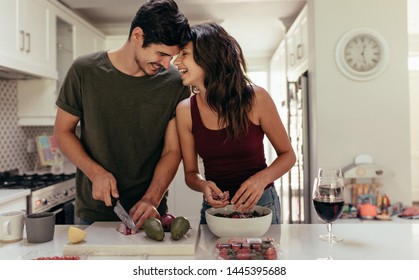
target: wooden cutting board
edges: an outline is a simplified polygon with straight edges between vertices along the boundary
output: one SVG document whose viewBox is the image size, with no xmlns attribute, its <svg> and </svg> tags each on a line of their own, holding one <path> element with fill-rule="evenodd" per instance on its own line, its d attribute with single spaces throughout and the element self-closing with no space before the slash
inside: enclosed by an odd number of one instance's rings
<svg viewBox="0 0 419 280">
<path fill-rule="evenodd" d="M 191 228 L 187 234 L 179 240 L 175 240 L 171 238 L 170 232 L 165 232 L 165 237 L 163 241 L 156 241 L 147 237 L 145 233 L 141 230 L 137 233 L 133 235 L 125 235 L 116 231 L 117 226 L 122 222 L 96 222 L 85 229 L 87 236 L 84 242 L 76 244 L 69 243 L 64 245 L 63 252 L 64 256 L 76 255 L 80 256 L 84 255 L 91 256 L 140 256 L 145 257 L 148 255 L 194 255 L 199 237 L 199 219 L 190 219 Z"/>
</svg>

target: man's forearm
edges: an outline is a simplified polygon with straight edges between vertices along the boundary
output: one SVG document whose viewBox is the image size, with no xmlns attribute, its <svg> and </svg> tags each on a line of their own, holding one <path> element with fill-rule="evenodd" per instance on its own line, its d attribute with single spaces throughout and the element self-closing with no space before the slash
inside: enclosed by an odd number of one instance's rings
<svg viewBox="0 0 419 280">
<path fill-rule="evenodd" d="M 103 169 L 100 165 L 95 162 L 86 152 L 79 139 L 74 133 L 67 132 L 67 133 L 60 134 L 56 135 L 57 142 L 61 152 L 90 179 L 92 178 L 93 174 L 97 173 L 98 170 Z"/>
<path fill-rule="evenodd" d="M 142 199 L 149 201 L 157 208 L 161 201 L 170 184 L 174 178 L 177 172 L 181 159 L 181 152 L 177 150 L 173 150 L 168 152 L 162 156 L 157 165 L 151 182 L 149 187 Z"/>
</svg>

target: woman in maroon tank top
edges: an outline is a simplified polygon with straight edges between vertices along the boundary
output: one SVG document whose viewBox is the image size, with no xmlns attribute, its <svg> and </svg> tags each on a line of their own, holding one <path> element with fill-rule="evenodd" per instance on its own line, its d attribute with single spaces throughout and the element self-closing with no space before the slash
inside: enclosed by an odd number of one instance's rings
<svg viewBox="0 0 419 280">
<path fill-rule="evenodd" d="M 184 86 L 190 86 L 194 94 L 179 104 L 176 111 L 176 119 L 182 152 L 186 184 L 192 189 L 203 193 L 204 199 L 201 214 L 201 223 L 206 223 L 204 212 L 208 207 L 223 207 L 230 203 L 234 204 L 237 210 L 242 211 L 251 210 L 256 204 L 270 207 L 273 211 L 273 223 L 280 223 L 280 204 L 273 182 L 289 171 L 296 159 L 288 137 L 272 99 L 266 90 L 253 84 L 245 74 L 246 66 L 241 48 L 235 39 L 226 32 L 220 25 L 213 23 L 203 23 L 191 27 L 191 41 L 184 46 L 174 63 L 179 68 Z M 264 152 L 263 139 L 265 134 L 275 150 L 278 157 L 267 167 Z M 205 174 L 200 174 L 198 164 L 198 155 L 203 159 Z"/>
</svg>

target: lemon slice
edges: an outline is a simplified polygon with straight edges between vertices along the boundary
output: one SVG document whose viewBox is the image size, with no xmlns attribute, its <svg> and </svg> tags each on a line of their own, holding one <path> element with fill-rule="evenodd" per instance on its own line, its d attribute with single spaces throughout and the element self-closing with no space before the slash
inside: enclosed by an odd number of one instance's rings
<svg viewBox="0 0 419 280">
<path fill-rule="evenodd" d="M 86 238 L 87 234 L 87 232 L 79 228 L 72 226 L 70 226 L 68 230 L 68 241 L 74 244 L 78 243 L 82 241 Z"/>
</svg>

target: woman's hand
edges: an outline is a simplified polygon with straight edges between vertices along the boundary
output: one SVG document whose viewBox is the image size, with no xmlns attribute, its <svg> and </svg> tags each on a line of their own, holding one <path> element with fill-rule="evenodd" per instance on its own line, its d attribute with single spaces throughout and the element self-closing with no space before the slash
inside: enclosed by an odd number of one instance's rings
<svg viewBox="0 0 419 280">
<path fill-rule="evenodd" d="M 242 183 L 242 184 L 231 200 L 231 203 L 235 205 L 234 209 L 242 212 L 251 211 L 257 203 L 263 194 L 265 188 L 265 184 L 254 177 L 250 177 L 249 179 Z"/>
<path fill-rule="evenodd" d="M 224 192 L 221 191 L 214 182 L 208 180 L 203 189 L 203 194 L 205 199 L 212 207 L 217 208 L 224 207 L 228 205 L 229 203 L 229 193 L 228 191 Z"/>
</svg>

